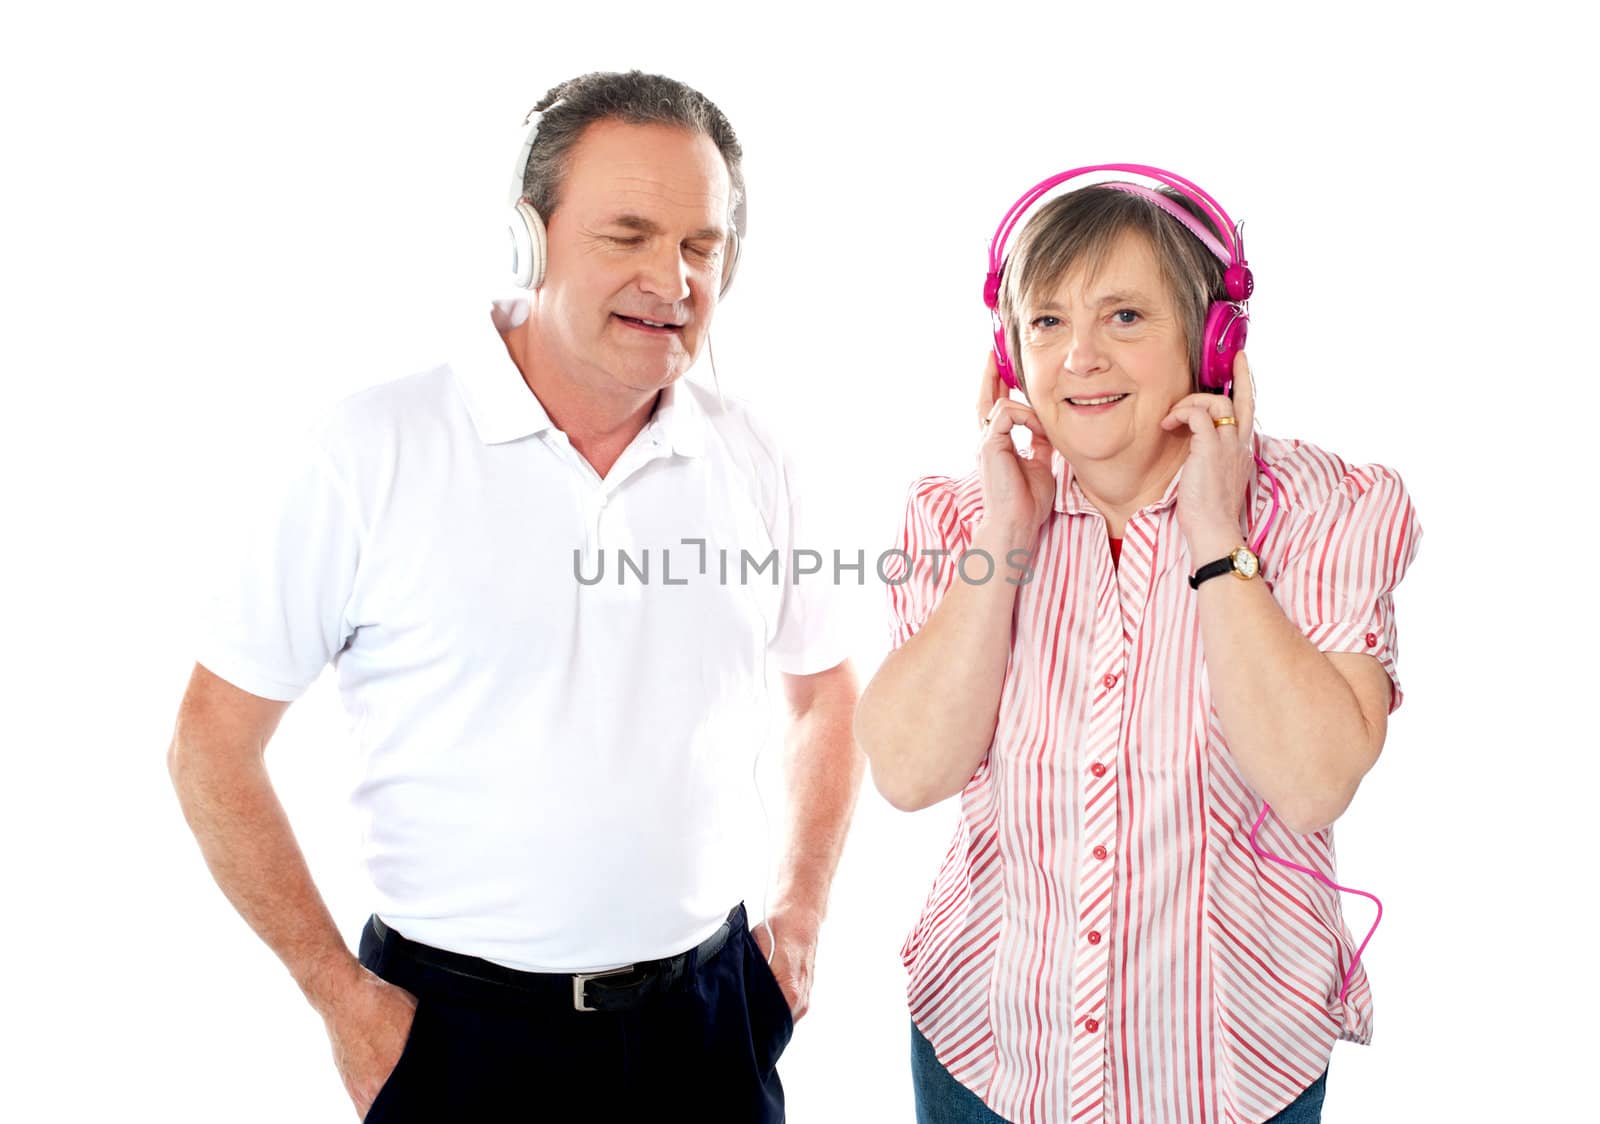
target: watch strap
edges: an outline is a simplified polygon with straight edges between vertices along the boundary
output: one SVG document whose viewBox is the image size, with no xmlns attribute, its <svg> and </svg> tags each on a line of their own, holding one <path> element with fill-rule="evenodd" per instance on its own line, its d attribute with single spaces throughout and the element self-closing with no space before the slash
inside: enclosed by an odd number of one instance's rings
<svg viewBox="0 0 1600 1124">
<path fill-rule="evenodd" d="M 1191 589 L 1197 589 L 1199 585 L 1212 578 L 1233 572 L 1234 568 L 1233 558 L 1231 554 L 1202 566 L 1192 575 L 1188 579 Z"/>
</svg>

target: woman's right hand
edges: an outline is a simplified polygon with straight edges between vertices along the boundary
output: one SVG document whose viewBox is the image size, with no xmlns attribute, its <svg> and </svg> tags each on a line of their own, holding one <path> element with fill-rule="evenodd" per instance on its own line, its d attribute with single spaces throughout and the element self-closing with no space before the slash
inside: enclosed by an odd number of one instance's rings
<svg viewBox="0 0 1600 1124">
<path fill-rule="evenodd" d="M 1031 407 L 1006 397 L 997 372 L 995 359 L 991 351 L 984 377 L 984 396 L 994 396 L 983 423 L 983 434 L 978 453 L 984 504 L 983 522 L 994 524 L 1013 535 L 1025 536 L 1030 543 L 1054 505 L 1056 486 L 1052 471 L 1053 449 L 1039 419 Z M 1027 456 L 1019 454 L 1010 435 L 1018 425 L 1031 431 Z"/>
</svg>

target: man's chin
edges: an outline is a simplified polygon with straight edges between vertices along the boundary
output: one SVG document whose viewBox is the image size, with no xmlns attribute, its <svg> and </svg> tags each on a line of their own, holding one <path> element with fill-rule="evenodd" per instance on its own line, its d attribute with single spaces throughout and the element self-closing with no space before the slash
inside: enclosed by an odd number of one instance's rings
<svg viewBox="0 0 1600 1124">
<path fill-rule="evenodd" d="M 667 388 L 684 376 L 690 368 L 689 362 L 666 369 L 656 368 L 630 368 L 614 373 L 616 381 L 627 388 L 643 393 L 655 392 Z"/>
</svg>

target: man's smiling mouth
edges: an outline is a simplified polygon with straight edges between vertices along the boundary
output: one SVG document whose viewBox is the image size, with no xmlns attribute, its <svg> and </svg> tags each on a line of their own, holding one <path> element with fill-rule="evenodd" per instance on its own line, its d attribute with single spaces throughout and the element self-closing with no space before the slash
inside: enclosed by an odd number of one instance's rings
<svg viewBox="0 0 1600 1124">
<path fill-rule="evenodd" d="M 644 318 L 628 316 L 623 314 L 612 314 L 626 323 L 652 330 L 678 331 L 683 325 L 677 323 L 657 321 Z"/>
</svg>

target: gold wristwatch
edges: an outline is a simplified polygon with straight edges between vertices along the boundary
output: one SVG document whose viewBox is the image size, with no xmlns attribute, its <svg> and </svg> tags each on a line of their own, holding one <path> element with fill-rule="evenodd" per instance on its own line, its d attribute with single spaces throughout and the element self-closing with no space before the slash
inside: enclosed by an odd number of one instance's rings
<svg viewBox="0 0 1600 1124">
<path fill-rule="evenodd" d="M 1200 584 L 1210 579 L 1230 572 L 1239 580 L 1251 580 L 1260 574 L 1260 563 L 1258 557 L 1246 546 L 1239 546 L 1226 556 L 1201 567 L 1188 579 L 1192 589 L 1197 589 Z"/>
</svg>

